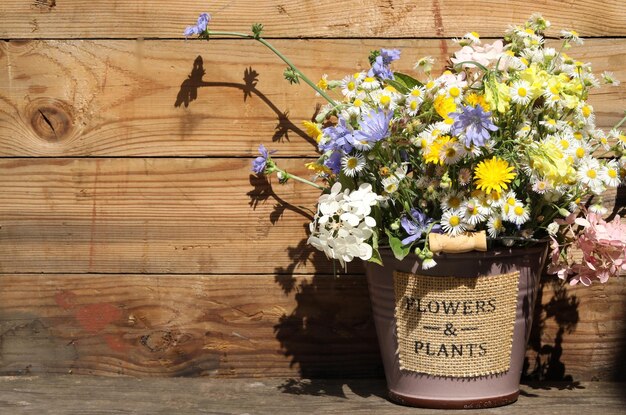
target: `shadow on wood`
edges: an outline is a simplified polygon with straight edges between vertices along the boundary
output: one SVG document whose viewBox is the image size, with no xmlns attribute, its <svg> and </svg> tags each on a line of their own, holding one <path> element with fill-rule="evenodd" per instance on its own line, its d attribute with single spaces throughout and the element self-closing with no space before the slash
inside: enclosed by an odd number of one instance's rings
<svg viewBox="0 0 626 415">
<path fill-rule="evenodd" d="M 555 277 L 544 276 L 540 284 L 535 310 L 533 325 L 528 346 L 537 354 L 533 365 L 527 360 L 525 364 L 524 379 L 533 381 L 537 380 L 559 382 L 574 382 L 573 376 L 566 374 L 565 364 L 561 360 L 563 350 L 562 345 L 564 334 L 573 332 L 579 320 L 578 308 L 580 303 L 575 295 L 570 295 L 563 283 Z M 554 318 L 558 328 L 553 344 L 544 344 L 543 339 L 546 328 L 546 322 Z M 546 303 L 542 300 L 548 286 L 552 289 L 553 297 Z"/>
<path fill-rule="evenodd" d="M 202 87 L 227 87 L 241 89 L 244 95 L 243 98 L 244 102 L 253 94 L 258 97 L 269 107 L 276 113 L 278 121 L 271 141 L 289 141 L 289 133 L 293 132 L 298 136 L 316 146 L 316 142 L 311 138 L 301 129 L 291 122 L 288 116 L 288 111 L 282 111 L 266 96 L 256 88 L 259 76 L 258 72 L 249 67 L 244 70 L 243 84 L 224 82 L 209 82 L 202 80 L 206 73 L 202 56 L 197 56 L 193 63 L 191 72 L 186 79 L 182 82 L 174 104 L 175 107 L 188 107 L 192 101 L 196 100 L 198 96 L 198 89 Z"/>
</svg>

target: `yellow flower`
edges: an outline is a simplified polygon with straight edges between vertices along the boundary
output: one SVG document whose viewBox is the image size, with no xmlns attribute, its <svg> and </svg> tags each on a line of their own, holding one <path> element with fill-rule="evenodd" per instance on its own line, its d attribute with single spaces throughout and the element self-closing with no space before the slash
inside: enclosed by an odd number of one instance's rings
<svg viewBox="0 0 626 415">
<path fill-rule="evenodd" d="M 328 90 L 329 86 L 328 83 L 327 74 L 324 74 L 320 80 L 317 84 L 318 87 L 322 90 Z"/>
<path fill-rule="evenodd" d="M 312 170 L 319 174 L 330 174 L 333 172 L 326 166 L 322 165 L 315 162 L 309 162 L 311 163 L 306 163 L 305 166 L 310 170 Z"/>
<path fill-rule="evenodd" d="M 492 193 L 494 191 L 499 193 L 508 188 L 508 184 L 515 178 L 516 174 L 513 172 L 514 168 L 509 165 L 507 161 L 498 158 L 494 156 L 493 158 L 481 161 L 476 167 L 474 171 L 476 187 L 488 194 Z"/>
<path fill-rule="evenodd" d="M 322 137 L 322 132 L 318 125 L 318 124 L 308 121 L 303 121 L 303 123 L 307 135 L 316 140 L 317 143 L 319 143 Z"/>
<path fill-rule="evenodd" d="M 449 114 L 456 111 L 456 105 L 452 97 L 447 97 L 443 95 L 438 95 L 434 101 L 434 107 L 436 111 L 441 117 L 445 119 L 449 118 Z"/>
<path fill-rule="evenodd" d="M 484 96 L 487 103 L 489 104 L 491 111 L 497 111 L 501 113 L 505 113 L 509 108 L 509 102 L 511 98 L 509 88 L 506 84 L 497 82 L 492 82 L 487 84 L 485 90 L 485 94 Z"/>
<path fill-rule="evenodd" d="M 453 140 L 449 136 L 445 135 L 436 138 L 433 142 L 428 148 L 424 149 L 424 159 L 426 163 L 443 164 L 443 160 L 441 157 L 442 147 Z"/>
<path fill-rule="evenodd" d="M 476 94 L 477 93 L 471 93 L 465 99 L 467 103 L 468 104 L 474 107 L 478 105 L 480 105 L 485 112 L 491 111 L 490 110 L 490 108 L 485 99 L 484 96 Z"/>
</svg>

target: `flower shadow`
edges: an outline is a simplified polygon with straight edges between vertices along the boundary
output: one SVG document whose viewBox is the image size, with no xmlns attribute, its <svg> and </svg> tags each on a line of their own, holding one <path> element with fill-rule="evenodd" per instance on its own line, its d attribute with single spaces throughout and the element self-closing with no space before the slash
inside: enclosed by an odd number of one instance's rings
<svg viewBox="0 0 626 415">
<path fill-rule="evenodd" d="M 379 354 L 367 287 L 361 267 L 350 263 L 350 273 L 333 269 L 324 254 L 314 249 L 303 239 L 295 246 L 286 247 L 290 261 L 288 265 L 274 268 L 275 281 L 285 295 L 293 295 L 296 305 L 291 312 L 282 314 L 274 328 L 274 333 L 281 346 L 283 355 L 290 359 L 290 367 L 297 368 L 300 378 L 286 380 L 280 387 L 284 393 L 345 397 L 344 386 L 363 396 L 370 396 L 371 383 L 360 382 L 329 382 L 324 379 L 335 378 L 352 379 L 382 377 L 382 365 Z M 250 184 L 254 187 L 248 194 L 251 208 L 256 209 L 259 204 L 275 201 L 274 209 L 270 215 L 270 223 L 275 224 L 287 209 L 305 217 L 309 223 L 312 219 L 312 214 L 304 209 L 285 202 L 273 190 L 267 177 L 250 175 Z M 305 266 L 314 269 L 313 273 L 298 275 L 298 270 Z M 309 226 L 305 222 L 305 232 Z"/>
<path fill-rule="evenodd" d="M 278 387 L 285 393 L 293 394 L 322 395 L 346 398 L 346 387 L 359 396 L 385 396 L 382 367 L 372 315 L 367 286 L 362 275 L 346 275 L 336 276 L 319 273 L 305 277 L 283 274 L 284 269 L 276 269 L 276 281 L 284 291 L 293 293 L 296 301 L 296 307 L 289 313 L 282 314 L 274 328 L 275 336 L 280 343 L 284 355 L 290 359 L 290 366 L 298 369 L 299 378 L 288 379 Z M 381 380 L 380 387 L 372 387 L 370 383 L 363 383 L 364 378 L 376 378 Z M 297 255 L 295 261 L 301 260 L 299 246 L 289 249 Z M 328 379 L 341 379 L 341 382 L 328 382 Z"/>
<path fill-rule="evenodd" d="M 579 318 L 578 310 L 580 302 L 576 296 L 569 293 L 562 281 L 555 277 L 544 275 L 540 283 L 536 305 L 534 311 L 534 321 L 528 345 L 535 355 L 535 360 L 531 363 L 527 356 L 524 369 L 523 382 L 534 388 L 549 388 L 556 387 L 564 389 L 580 388 L 580 383 L 574 380 L 571 374 L 567 374 L 565 365 L 561 360 L 563 352 L 563 343 L 564 335 L 575 331 Z M 553 344 L 546 344 L 543 339 L 545 338 L 544 334 L 549 330 L 548 323 L 553 319 L 557 326 L 557 330 Z M 543 297 L 548 291 L 552 291 L 552 296 L 548 302 L 544 301 Z"/>
<path fill-rule="evenodd" d="M 280 141 L 290 141 L 290 133 L 294 133 L 299 137 L 316 146 L 315 140 L 310 137 L 301 129 L 290 120 L 288 111 L 284 111 L 279 108 L 265 95 L 257 88 L 259 73 L 251 67 L 245 68 L 243 79 L 243 83 L 223 82 L 210 82 L 203 79 L 206 73 L 202 56 L 198 55 L 194 61 L 191 71 L 187 78 L 182 82 L 174 104 L 175 107 L 187 107 L 198 98 L 199 89 L 209 87 L 225 87 L 239 89 L 243 92 L 243 99 L 245 103 L 253 95 L 259 98 L 276 114 L 277 122 L 272 140 L 275 142 Z"/>
</svg>

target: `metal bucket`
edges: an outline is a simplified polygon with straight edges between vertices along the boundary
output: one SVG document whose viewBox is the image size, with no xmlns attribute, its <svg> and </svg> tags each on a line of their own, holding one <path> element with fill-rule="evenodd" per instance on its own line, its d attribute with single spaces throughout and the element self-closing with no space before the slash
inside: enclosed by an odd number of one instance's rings
<svg viewBox="0 0 626 415">
<path fill-rule="evenodd" d="M 390 250 L 381 250 L 384 266 L 366 263 L 366 272 L 376 328 L 385 371 L 390 400 L 406 405 L 431 408 L 452 408 L 465 409 L 494 407 L 512 403 L 517 400 L 526 347 L 531 328 L 533 311 L 539 280 L 547 254 L 547 244 L 539 244 L 533 247 L 517 248 L 506 248 L 484 252 L 472 252 L 457 254 L 441 254 L 436 257 L 437 267 L 424 271 L 419 269 L 419 260 L 413 254 L 401 261 L 395 259 Z M 506 372 L 493 375 L 466 377 L 437 376 L 401 369 L 396 332 L 394 278 L 394 271 L 434 276 L 475 277 L 497 275 L 513 271 L 519 271 L 518 291 L 509 368 Z"/>
</svg>

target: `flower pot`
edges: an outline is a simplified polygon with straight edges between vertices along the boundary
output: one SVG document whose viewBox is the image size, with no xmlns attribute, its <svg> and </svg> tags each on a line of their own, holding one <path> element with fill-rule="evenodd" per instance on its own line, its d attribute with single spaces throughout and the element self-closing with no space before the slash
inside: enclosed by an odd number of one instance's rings
<svg viewBox="0 0 626 415">
<path fill-rule="evenodd" d="M 366 263 L 366 271 L 376 328 L 383 361 L 390 400 L 406 405 L 433 408 L 485 408 L 510 404 L 517 400 L 526 346 L 531 328 L 534 304 L 539 280 L 547 253 L 547 243 L 525 248 L 505 248 L 483 252 L 472 252 L 457 254 L 441 254 L 436 257 L 437 266 L 425 271 L 420 269 L 418 257 L 411 255 L 402 261 L 396 260 L 390 250 L 381 250 L 384 266 Z"/>
</svg>

